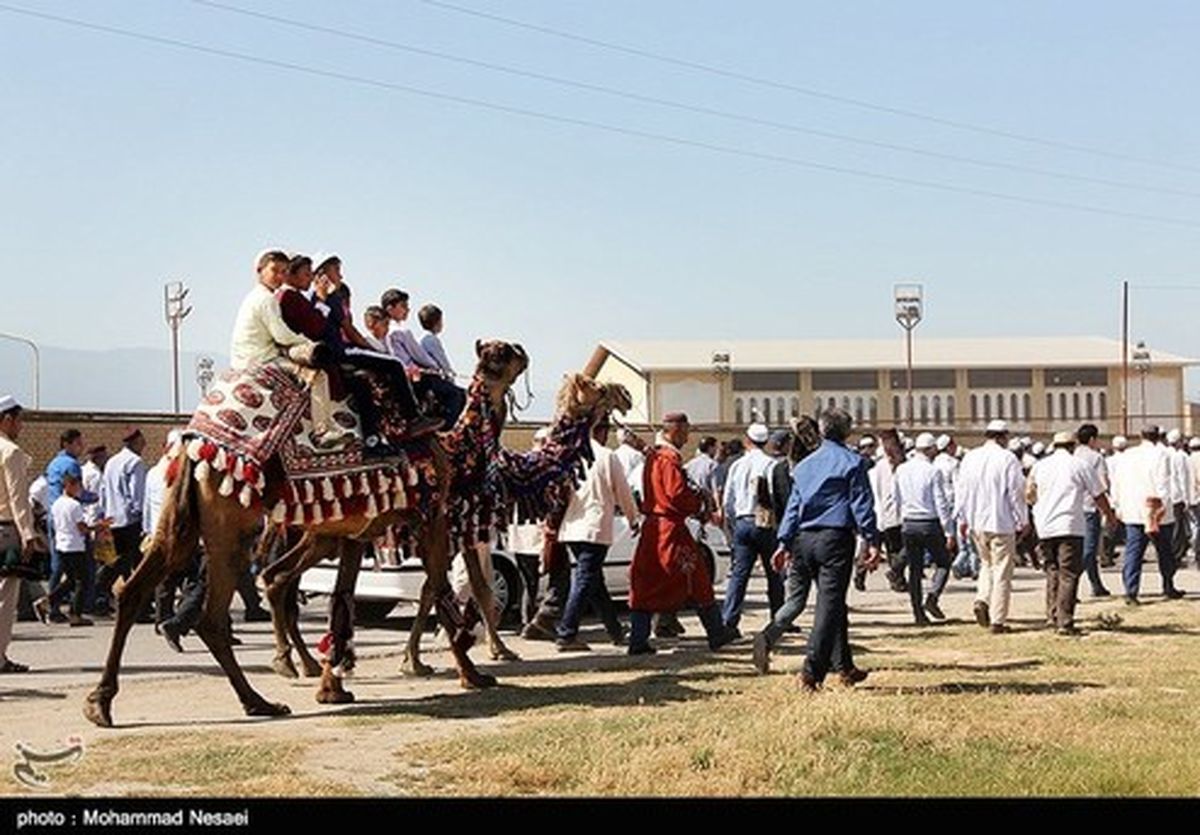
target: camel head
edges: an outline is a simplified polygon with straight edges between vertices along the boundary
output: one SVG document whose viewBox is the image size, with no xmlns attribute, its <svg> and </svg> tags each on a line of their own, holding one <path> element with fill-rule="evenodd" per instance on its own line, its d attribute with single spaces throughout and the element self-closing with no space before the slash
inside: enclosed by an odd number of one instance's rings
<svg viewBox="0 0 1200 835">
<path fill-rule="evenodd" d="M 528 367 L 529 359 L 523 348 L 518 343 L 509 343 L 498 340 L 485 341 L 477 340 L 475 345 L 477 358 L 476 375 L 481 376 L 489 385 L 507 391 Z"/>
<path fill-rule="evenodd" d="M 594 424 L 600 417 L 607 417 L 614 410 L 624 414 L 632 405 L 632 399 L 628 391 L 624 386 L 614 383 L 599 383 L 587 375 L 580 373 L 567 374 L 557 396 L 556 405 L 557 416 L 569 420 L 574 420 L 587 416 Z"/>
</svg>

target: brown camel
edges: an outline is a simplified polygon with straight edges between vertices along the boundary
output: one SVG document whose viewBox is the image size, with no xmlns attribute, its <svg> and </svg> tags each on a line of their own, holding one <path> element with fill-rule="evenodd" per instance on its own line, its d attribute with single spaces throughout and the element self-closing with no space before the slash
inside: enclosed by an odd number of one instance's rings
<svg viewBox="0 0 1200 835">
<path fill-rule="evenodd" d="M 555 434 L 564 441 L 550 446 L 548 452 L 556 464 L 550 471 L 508 489 L 522 496 L 527 503 L 540 504 L 548 491 L 578 469 L 580 459 L 588 453 L 588 430 L 598 417 L 617 409 L 624 412 L 629 406 L 628 393 L 620 386 L 600 385 L 584 375 L 568 375 L 559 394 Z M 296 597 L 300 577 L 303 571 L 336 553 L 336 542 L 318 532 L 308 532 L 287 554 L 264 573 L 273 614 L 277 650 L 274 669 L 286 677 L 298 676 L 289 653 L 294 647 L 308 676 L 319 673 L 321 668 L 308 652 L 299 630 Z M 454 605 L 448 594 L 449 561 L 439 561 L 440 551 L 427 551 L 418 543 L 427 576 L 423 589 L 420 609 L 401 671 L 424 676 L 433 672 L 419 660 L 419 643 L 425 621 L 432 606 L 438 604 L 440 621 L 447 620 L 442 608 Z M 463 550 L 474 604 L 462 625 L 469 628 L 475 618 L 482 617 L 487 630 L 492 659 L 516 659 L 497 636 L 498 614 L 493 602 L 490 578 L 485 576 L 475 548 L 468 545 Z M 360 553 L 342 552 L 336 594 L 352 592 Z M 450 482 L 460 489 L 478 490 L 473 481 L 452 478 Z M 462 679 L 463 686 L 479 686 L 479 682 Z M 490 676 L 481 676 L 485 686 L 495 682 Z M 567 440 L 569 434 L 584 442 Z M 507 518 L 507 501 L 502 515 Z M 583 429 L 569 429 L 582 423 Z"/>
<path fill-rule="evenodd" d="M 119 689 L 119 671 L 125 643 L 139 611 L 148 603 L 158 583 L 185 565 L 203 541 L 208 563 L 208 584 L 202 617 L 195 630 L 227 675 L 248 716 L 277 716 L 291 713 L 286 705 L 268 702 L 250 684 L 232 653 L 227 614 L 237 580 L 245 569 L 262 524 L 264 509 L 245 506 L 221 487 L 219 473 L 206 473 L 185 453 L 180 453 L 175 477 L 168 490 L 156 530 L 143 559 L 120 593 L 114 632 L 101 681 L 85 700 L 84 715 L 101 727 L 112 727 L 111 705 Z M 339 543 L 345 565 L 357 568 L 365 543 L 394 524 L 414 524 L 422 550 L 434 562 L 448 564 L 449 523 L 445 513 L 450 466 L 437 443 L 431 444 L 439 491 L 432 504 L 432 518 L 421 520 L 415 508 L 383 508 L 383 512 L 352 514 L 307 525 L 306 529 Z M 505 395 L 529 363 L 521 346 L 495 341 L 476 344 L 478 359 L 475 381 L 487 391 L 487 401 L 502 408 Z M 484 687 L 495 680 L 478 672 L 469 658 L 470 633 L 454 623 L 445 607 L 438 607 L 449 634 L 453 635 L 452 649 L 464 683 Z M 270 508 L 287 487 L 280 463 L 274 458 L 265 469 L 264 506 Z M 323 667 L 319 701 L 348 701 L 329 660 Z M 331 656 L 345 658 L 347 636 L 341 635 Z M 349 578 L 349 592 L 352 596 L 353 578 Z"/>
</svg>

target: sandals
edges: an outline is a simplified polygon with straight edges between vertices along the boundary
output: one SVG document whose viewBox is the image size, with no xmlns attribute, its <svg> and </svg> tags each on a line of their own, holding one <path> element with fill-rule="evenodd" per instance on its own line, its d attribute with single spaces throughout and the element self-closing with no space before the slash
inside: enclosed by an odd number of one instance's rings
<svg viewBox="0 0 1200 835">
<path fill-rule="evenodd" d="M 29 672 L 30 668 L 26 665 L 5 658 L 3 663 L 0 667 L 0 674 L 19 673 Z"/>
</svg>

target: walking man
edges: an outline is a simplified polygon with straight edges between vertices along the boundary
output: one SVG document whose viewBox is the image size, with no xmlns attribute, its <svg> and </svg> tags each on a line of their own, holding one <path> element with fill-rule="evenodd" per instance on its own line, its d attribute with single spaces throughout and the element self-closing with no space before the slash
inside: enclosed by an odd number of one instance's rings
<svg viewBox="0 0 1200 835">
<path fill-rule="evenodd" d="M 26 574 L 21 569 L 27 565 L 35 552 L 42 550 L 44 544 L 34 525 L 34 517 L 29 498 L 30 489 L 28 472 L 33 459 L 16 444 L 22 427 L 22 408 L 12 395 L 1 395 L 0 400 L 0 674 L 22 673 L 29 670 L 28 666 L 9 659 L 7 653 L 17 615 L 21 585 Z"/>
<path fill-rule="evenodd" d="M 868 674 L 854 666 L 848 638 L 848 612 L 846 598 L 853 568 L 856 532 L 868 542 L 868 564 L 878 563 L 880 541 L 865 460 L 846 446 L 852 423 L 850 415 L 842 409 L 829 409 L 820 417 L 821 446 L 797 465 L 793 473 L 793 488 L 779 532 L 774 561 L 781 567 L 787 563 L 794 542 L 797 558 L 808 561 L 818 590 L 815 618 L 804 665 L 798 680 L 803 691 L 815 692 L 830 671 L 836 671 L 844 684 L 852 685 L 865 679 Z"/>
<path fill-rule="evenodd" d="M 930 621 L 926 614 L 941 621 L 946 618 L 937 603 L 948 579 L 952 553 L 956 548 L 952 519 L 952 507 L 948 497 L 943 471 L 933 464 L 937 451 L 934 435 L 922 432 L 915 440 L 915 456 L 898 467 L 895 474 L 896 499 L 902 523 L 903 549 L 909 569 L 908 586 L 915 624 L 928 625 Z M 935 567 L 933 583 L 928 596 L 922 601 L 924 559 L 927 552 L 932 556 Z"/>
<path fill-rule="evenodd" d="M 97 582 L 98 605 L 101 598 L 107 602 L 117 576 L 128 578 L 141 559 L 142 522 L 147 467 L 141 456 L 146 442 L 141 430 L 131 426 L 122 436 L 123 448 L 106 462 L 103 481 L 104 515 L 111 520 L 111 532 L 117 555 L 116 563 L 105 566 L 98 571 Z"/>
<path fill-rule="evenodd" d="M 1169 599 L 1178 599 L 1185 595 L 1174 586 L 1175 565 L 1173 556 L 1174 510 L 1171 503 L 1172 487 L 1168 452 L 1157 443 L 1162 431 L 1153 425 L 1142 430 L 1142 443 L 1124 452 L 1119 463 L 1117 483 L 1117 504 L 1125 529 L 1126 545 L 1122 571 L 1126 605 L 1138 605 L 1143 559 L 1148 540 L 1153 541 L 1157 554 L 1164 595 Z"/>
<path fill-rule="evenodd" d="M 1011 594 L 1011 582 L 1016 556 L 1016 538 L 1029 524 L 1021 460 L 1006 448 L 1009 436 L 1007 422 L 995 419 L 987 425 L 984 444 L 968 453 L 962 461 L 956 486 L 957 512 L 961 538 L 972 536 L 981 561 L 974 610 L 977 622 L 997 635 L 1011 631 L 1007 623 Z"/>
<path fill-rule="evenodd" d="M 1082 564 L 1091 586 L 1091 597 L 1106 597 L 1111 594 L 1104 585 L 1099 569 L 1098 556 L 1101 534 L 1100 513 L 1092 495 L 1088 494 L 1083 497 L 1084 522 Z M 1093 474 L 1102 491 L 1107 494 L 1110 489 L 1107 464 L 1098 450 L 1098 429 L 1094 424 L 1086 423 L 1077 430 L 1074 454 Z M 1039 522 L 1034 523 L 1044 541 L 1047 537 Z M 1115 517 L 1110 512 L 1105 518 L 1115 521 Z"/>
</svg>

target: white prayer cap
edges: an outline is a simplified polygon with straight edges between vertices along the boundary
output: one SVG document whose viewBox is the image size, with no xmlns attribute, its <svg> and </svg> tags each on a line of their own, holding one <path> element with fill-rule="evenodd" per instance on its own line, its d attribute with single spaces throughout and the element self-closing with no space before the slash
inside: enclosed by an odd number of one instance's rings
<svg viewBox="0 0 1200 835">
<path fill-rule="evenodd" d="M 907 436 L 903 436 L 903 445 L 905 450 L 910 450 L 914 449 L 914 442 L 912 438 Z"/>
<path fill-rule="evenodd" d="M 936 448 L 940 451 L 946 450 L 952 442 L 952 438 L 947 434 L 940 434 L 936 440 Z"/>
<path fill-rule="evenodd" d="M 1036 457 L 1040 457 L 1045 451 L 1045 444 L 1039 441 L 1033 444 L 1031 448 L 1032 454 Z M 1057 433 L 1055 437 L 1056 438 L 1055 443 L 1057 443 Z M 1069 439 L 1067 443 L 1071 442 Z M 1065 433 L 1069 435 L 1071 433 Z"/>
<path fill-rule="evenodd" d="M 1189 448 L 1194 449 L 1200 449 L 1200 437 L 1194 437 L 1190 439 L 1188 444 Z"/>
<path fill-rule="evenodd" d="M 999 419 L 990 421 L 987 425 L 986 431 L 990 433 L 1008 433 L 1008 426 L 1005 420 Z"/>
<path fill-rule="evenodd" d="M 753 442 L 757 444 L 765 444 L 769 439 L 770 434 L 767 426 L 761 423 L 756 422 L 749 425 L 746 431 L 746 436 Z"/>
<path fill-rule="evenodd" d="M 920 450 L 926 450 L 935 447 L 936 443 L 934 436 L 930 433 L 924 432 L 918 435 L 915 442 L 915 449 Z"/>
<path fill-rule="evenodd" d="M 1182 432 L 1177 428 L 1173 428 L 1166 433 L 1166 440 L 1168 444 L 1177 444 L 1182 438 Z"/>
<path fill-rule="evenodd" d="M 1073 444 L 1076 440 L 1075 434 L 1068 431 L 1061 431 L 1054 434 L 1052 442 L 1054 446 Z"/>
<path fill-rule="evenodd" d="M 1007 446 L 1008 450 L 1014 452 L 1018 452 L 1021 450 L 1022 446 L 1020 439 L 1013 437 L 1009 442 Z"/>
<path fill-rule="evenodd" d="M 861 449 L 868 447 L 875 446 L 877 442 L 874 436 L 867 435 L 859 439 L 858 446 Z"/>
<path fill-rule="evenodd" d="M 0 413 L 7 412 L 20 406 L 19 402 L 12 395 L 6 394 L 4 395 L 0 395 Z"/>
<path fill-rule="evenodd" d="M 1028 436 L 1020 436 L 1020 442 L 1022 446 L 1027 447 L 1032 446 L 1033 442 L 1032 438 Z"/>
<path fill-rule="evenodd" d="M 1126 437 L 1122 435 L 1118 435 L 1113 437 L 1112 446 L 1114 450 L 1122 450 L 1126 448 L 1128 444 L 1128 441 Z"/>
</svg>

